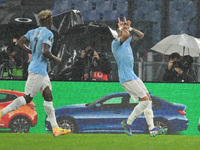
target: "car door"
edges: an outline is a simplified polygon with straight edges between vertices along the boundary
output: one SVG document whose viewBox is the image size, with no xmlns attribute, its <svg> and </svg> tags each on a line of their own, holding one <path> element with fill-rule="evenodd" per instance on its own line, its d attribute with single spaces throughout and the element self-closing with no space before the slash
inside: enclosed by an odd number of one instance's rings
<svg viewBox="0 0 200 150">
<path fill-rule="evenodd" d="M 104 107 L 108 109 L 106 111 L 110 110 L 109 111 L 111 118 L 107 120 L 106 119 L 106 123 L 109 123 L 109 127 L 107 124 L 106 127 L 111 130 L 116 130 L 116 132 L 125 132 L 122 130 L 124 130 L 121 125 L 122 120 L 127 120 L 127 119 L 130 115 L 139 102 L 140 101 L 134 101 L 129 95 L 125 95 L 121 97 L 115 97 L 104 102 Z M 131 126 L 133 130 L 133 132 L 137 133 L 141 133 L 145 132 L 147 126 L 146 121 L 143 112 L 134 122 Z"/>
<path fill-rule="evenodd" d="M 119 128 L 118 124 L 120 124 L 121 112 L 121 108 L 120 110 L 119 106 L 121 103 L 122 96 L 118 97 L 113 97 L 105 100 L 105 101 L 97 103 L 96 105 L 92 107 L 90 112 L 87 112 L 87 119 L 82 120 L 82 124 L 84 124 L 83 129 L 84 130 L 90 130 L 93 132 L 106 132 L 109 130 L 115 130 Z"/>
<path fill-rule="evenodd" d="M 133 107 L 131 110 L 131 108 L 127 110 L 126 108 L 123 108 L 124 106 L 123 102 L 124 98 L 124 96 L 117 96 L 110 98 L 98 104 L 92 108 L 92 115 L 87 115 L 91 117 L 88 117 L 87 120 L 87 126 L 85 126 L 85 129 L 88 130 L 96 130 L 98 133 L 98 131 L 111 132 L 109 131 L 116 132 L 114 131 L 119 132 L 119 130 L 122 130 L 121 124 L 120 124 L 122 120 L 123 119 L 128 117 L 133 109 Z"/>
</svg>

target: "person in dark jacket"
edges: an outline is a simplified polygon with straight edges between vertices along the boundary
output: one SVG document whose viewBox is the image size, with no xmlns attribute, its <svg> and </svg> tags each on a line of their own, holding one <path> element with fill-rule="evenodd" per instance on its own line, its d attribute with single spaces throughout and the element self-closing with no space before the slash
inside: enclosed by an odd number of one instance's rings
<svg viewBox="0 0 200 150">
<path fill-rule="evenodd" d="M 186 55 L 181 58 L 181 55 L 180 57 L 179 53 L 173 53 L 169 56 L 169 60 L 168 67 L 165 71 L 164 75 L 163 76 L 163 80 L 164 82 L 175 83 L 179 83 L 183 82 L 186 83 L 190 83 L 195 82 L 196 74 L 194 70 L 193 62 L 193 58 L 189 55 Z"/>
<path fill-rule="evenodd" d="M 81 55 L 82 56 L 78 57 L 77 61 L 75 61 L 72 67 L 72 80 L 78 81 L 82 80 L 83 81 L 112 81 L 111 69 L 111 65 L 110 61 L 108 57 L 102 53 L 97 53 L 91 46 L 87 46 L 81 51 Z"/>
</svg>

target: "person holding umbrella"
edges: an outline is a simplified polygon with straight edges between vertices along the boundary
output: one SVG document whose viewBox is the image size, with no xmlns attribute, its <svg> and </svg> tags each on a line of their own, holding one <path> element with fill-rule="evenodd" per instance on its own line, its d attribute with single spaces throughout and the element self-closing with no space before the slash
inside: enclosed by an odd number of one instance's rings
<svg viewBox="0 0 200 150">
<path fill-rule="evenodd" d="M 186 83 L 190 83 L 195 82 L 196 75 L 194 70 L 193 63 L 193 59 L 190 55 L 186 55 L 181 58 L 180 54 L 176 52 L 175 52 L 170 55 L 169 54 L 169 59 L 168 66 L 164 73 L 163 77 L 163 81 L 165 82 L 172 83 L 180 83 L 182 82 Z"/>
<path fill-rule="evenodd" d="M 139 100 L 140 102 L 134 109 L 126 121 L 125 120 L 121 122 L 122 127 L 124 128 L 125 132 L 128 136 L 132 136 L 131 127 L 131 125 L 137 117 L 141 115 L 144 111 L 144 113 L 149 129 L 150 136 L 153 137 L 157 135 L 165 133 L 167 129 L 168 128 L 160 129 L 154 126 L 153 118 L 152 103 L 149 93 L 146 87 L 142 81 L 142 80 L 138 78 L 136 74 L 134 73 L 133 68 L 134 59 L 132 50 L 131 45 L 130 46 L 131 41 L 136 41 L 142 39 L 143 39 L 144 35 L 142 32 L 134 28 L 130 28 L 131 22 L 126 20 L 124 16 L 124 21 L 120 21 L 119 17 L 118 20 L 118 26 L 117 28 L 118 38 L 112 41 L 112 52 L 116 60 L 118 67 L 118 71 L 120 83 L 125 90 L 130 94 L 131 98 L 135 101 Z M 129 31 L 133 32 L 134 34 L 132 37 Z"/>
</svg>

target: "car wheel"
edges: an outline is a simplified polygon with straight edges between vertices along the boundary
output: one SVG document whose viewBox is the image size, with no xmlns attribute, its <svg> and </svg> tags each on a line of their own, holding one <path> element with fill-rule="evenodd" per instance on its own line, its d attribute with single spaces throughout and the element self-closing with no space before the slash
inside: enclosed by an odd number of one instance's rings
<svg viewBox="0 0 200 150">
<path fill-rule="evenodd" d="M 29 132 L 29 130 L 31 126 L 31 122 L 27 117 L 23 116 L 16 116 L 18 117 L 14 117 L 10 122 L 9 126 L 11 130 L 11 132 L 18 133 L 25 133 Z"/>
<path fill-rule="evenodd" d="M 76 122 L 74 122 L 76 121 L 71 118 L 65 117 L 60 117 L 62 118 L 58 118 L 57 121 L 57 122 L 59 126 L 60 127 L 64 129 L 70 129 L 72 133 L 77 133 L 78 131 L 78 127 Z"/>
<path fill-rule="evenodd" d="M 153 121 L 155 122 L 154 123 L 155 127 L 162 129 L 164 128 L 168 128 L 168 130 L 165 134 L 169 133 L 170 132 L 170 128 L 168 124 L 165 120 L 161 120 L 157 119 Z"/>
</svg>

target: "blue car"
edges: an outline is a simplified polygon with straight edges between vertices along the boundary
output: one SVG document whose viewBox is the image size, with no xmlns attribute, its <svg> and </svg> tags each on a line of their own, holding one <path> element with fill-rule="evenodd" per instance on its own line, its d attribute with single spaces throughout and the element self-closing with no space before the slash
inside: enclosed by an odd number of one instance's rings
<svg viewBox="0 0 200 150">
<path fill-rule="evenodd" d="M 123 133 L 124 131 L 120 123 L 122 120 L 126 120 L 133 110 L 138 103 L 133 101 L 128 93 L 124 92 L 116 93 L 109 94 L 91 103 L 87 104 L 83 104 L 69 105 L 57 108 L 55 110 L 57 121 L 59 126 L 66 129 L 71 129 L 72 132 L 77 133 Z M 152 101 L 154 116 L 154 123 L 156 127 L 161 128 L 168 128 L 168 133 L 171 133 L 186 130 L 188 126 L 188 120 L 186 117 L 186 106 L 182 104 L 172 103 L 166 101 L 150 94 Z M 136 119 L 132 125 L 132 133 L 148 133 L 148 127 L 143 113 Z M 51 127 L 50 123 L 47 117 L 45 121 L 46 130 L 51 131 Z"/>
</svg>

